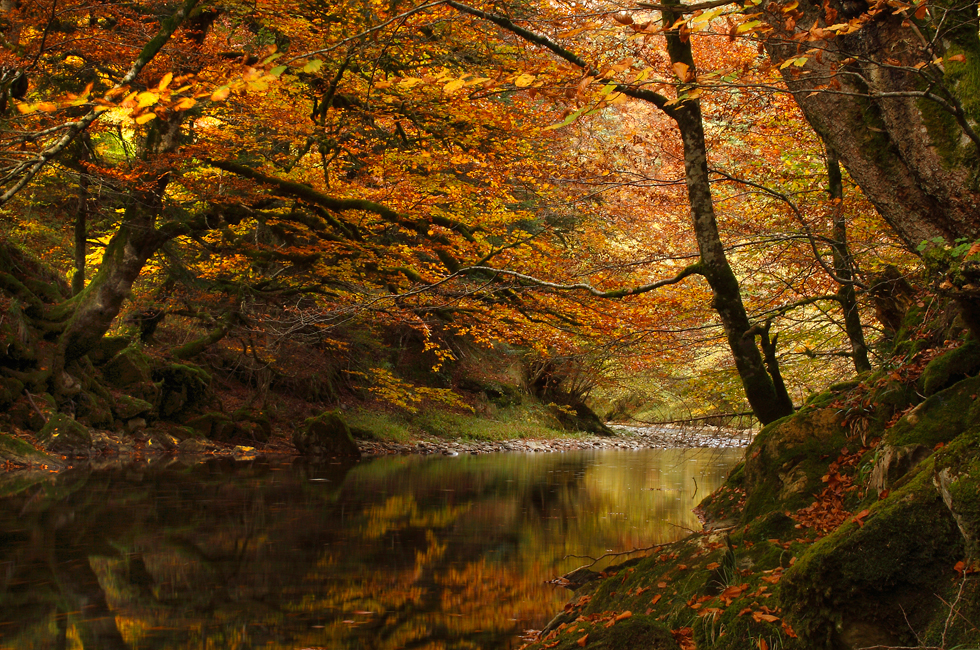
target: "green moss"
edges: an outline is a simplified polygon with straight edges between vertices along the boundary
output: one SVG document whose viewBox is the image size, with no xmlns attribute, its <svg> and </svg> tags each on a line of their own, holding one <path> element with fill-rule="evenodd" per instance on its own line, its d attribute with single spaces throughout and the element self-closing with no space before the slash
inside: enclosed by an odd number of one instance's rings
<svg viewBox="0 0 980 650">
<path fill-rule="evenodd" d="M 47 454 L 36 449 L 28 443 L 18 438 L 0 433 L 0 459 L 17 464 L 47 464 L 56 465 L 61 464 Z"/>
<path fill-rule="evenodd" d="M 884 443 L 894 446 L 908 446 L 916 444 L 932 447 L 941 442 L 948 442 L 957 436 L 980 417 L 980 407 L 976 397 L 980 392 L 980 378 L 971 378 L 962 381 L 932 396 L 907 414 L 885 433 Z"/>
<path fill-rule="evenodd" d="M 957 382 L 970 376 L 975 375 L 980 371 L 980 342 L 971 340 L 962 345 L 933 359 L 924 369 L 920 379 L 920 384 L 923 394 L 928 396 L 948 387 Z"/>
<path fill-rule="evenodd" d="M 862 526 L 853 522 L 846 523 L 811 547 L 784 575 L 778 589 L 779 603 L 790 616 L 792 625 L 806 646 L 811 648 L 849 646 L 858 639 L 861 645 L 908 645 L 914 640 L 907 631 L 906 616 L 914 628 L 922 629 L 935 611 L 934 604 L 921 598 L 922 593 L 931 593 L 936 585 L 948 579 L 948 572 L 962 552 L 962 541 L 954 521 L 932 483 L 931 461 L 927 461 L 912 481 L 872 507 Z"/>
<path fill-rule="evenodd" d="M 980 559 L 980 426 L 974 426 L 934 455 L 935 471 L 935 482 L 939 487 L 945 503 L 951 511 L 964 538 L 968 553 L 972 558 Z"/>
<path fill-rule="evenodd" d="M 846 443 L 845 430 L 841 427 L 839 414 L 833 408 L 803 411 L 767 426 L 761 432 L 746 451 L 745 482 L 747 497 L 742 521 L 748 521 L 772 511 L 795 510 L 809 504 L 822 487 L 820 477 L 824 475 L 828 466 Z"/>
</svg>

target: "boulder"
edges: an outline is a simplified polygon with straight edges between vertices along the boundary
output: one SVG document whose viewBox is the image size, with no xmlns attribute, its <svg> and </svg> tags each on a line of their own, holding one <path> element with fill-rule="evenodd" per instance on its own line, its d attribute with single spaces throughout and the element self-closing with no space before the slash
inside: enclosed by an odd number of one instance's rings
<svg viewBox="0 0 980 650">
<path fill-rule="evenodd" d="M 950 444 L 936 453 L 933 481 L 941 496 L 943 501 L 955 520 L 963 538 L 968 556 L 973 559 L 980 559 L 980 427 L 976 427 L 958 437 Z"/>
<path fill-rule="evenodd" d="M 211 376 L 201 368 L 188 364 L 173 364 L 153 370 L 153 379 L 159 383 L 159 393 L 157 399 L 157 411 L 161 419 L 186 420 L 188 415 L 199 411 L 213 400 L 213 394 L 210 388 Z"/>
<path fill-rule="evenodd" d="M 25 441 L 9 435 L 0 433 L 0 460 L 20 465 L 47 465 L 55 467 L 61 466 L 61 460 L 36 449 Z"/>
<path fill-rule="evenodd" d="M 205 437 L 211 439 L 224 441 L 232 438 L 236 435 L 237 431 L 236 423 L 226 414 L 214 411 L 193 418 L 188 421 L 187 425 L 195 430 Z"/>
<path fill-rule="evenodd" d="M 87 427 L 109 427 L 113 422 L 113 414 L 109 402 L 95 393 L 83 390 L 79 392 L 75 399 L 76 403 L 76 420 Z"/>
<path fill-rule="evenodd" d="M 980 372 L 980 342 L 971 339 L 962 345 L 931 360 L 923 371 L 919 382 L 924 395 L 930 396 L 946 388 L 963 379 L 976 375 Z"/>
<path fill-rule="evenodd" d="M 328 411 L 316 417 L 307 419 L 301 428 L 297 429 L 293 434 L 292 441 L 298 452 L 305 455 L 316 456 L 347 457 L 360 458 L 360 452 L 352 437 L 350 430 L 344 421 L 338 414 Z"/>
<path fill-rule="evenodd" d="M 60 413 L 53 413 L 46 424 L 37 435 L 38 440 L 47 451 L 66 456 L 84 456 L 90 453 L 92 446 L 92 436 L 89 430 L 66 414 Z"/>
<path fill-rule="evenodd" d="M 901 446 L 883 445 L 878 452 L 871 476 L 871 486 L 880 494 L 908 473 L 932 453 L 930 448 L 919 444 Z"/>
<path fill-rule="evenodd" d="M 121 395 L 115 398 L 115 403 L 112 410 L 116 417 L 122 420 L 128 420 L 140 417 L 146 417 L 153 409 L 153 404 L 145 400 L 126 395 Z"/>
<path fill-rule="evenodd" d="M 130 346 L 119 352 L 107 362 L 103 369 L 103 376 L 110 385 L 121 389 L 150 382 L 151 376 L 150 359 L 136 347 Z"/>
</svg>

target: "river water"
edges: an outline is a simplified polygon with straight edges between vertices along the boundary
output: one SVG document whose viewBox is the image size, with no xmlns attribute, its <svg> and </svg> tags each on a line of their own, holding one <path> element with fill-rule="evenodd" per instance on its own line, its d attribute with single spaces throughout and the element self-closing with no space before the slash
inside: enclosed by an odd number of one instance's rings
<svg viewBox="0 0 980 650">
<path fill-rule="evenodd" d="M 591 561 L 568 556 L 596 556 L 675 540 L 700 527 L 690 509 L 719 485 L 743 451 L 700 449 L 374 458 L 353 465 L 218 461 L 194 465 L 176 462 L 75 469 L 56 476 L 10 475 L 0 478 L 0 648 L 199 649 L 289 648 L 438 649 L 517 648 L 524 630 L 541 628 L 572 593 L 547 581 Z"/>
</svg>

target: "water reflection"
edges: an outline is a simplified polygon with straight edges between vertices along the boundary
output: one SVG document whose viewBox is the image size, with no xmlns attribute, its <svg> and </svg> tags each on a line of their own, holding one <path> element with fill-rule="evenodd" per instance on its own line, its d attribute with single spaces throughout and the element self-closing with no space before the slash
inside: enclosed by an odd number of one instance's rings
<svg viewBox="0 0 980 650">
<path fill-rule="evenodd" d="M 276 465 L 269 462 L 145 465 L 77 469 L 53 478 L 41 475 L 0 478 L 0 648 L 132 648 L 505 648 L 517 642 L 515 635 L 529 627 L 538 627 L 562 606 L 569 593 L 543 583 L 585 562 L 564 555 L 588 555 L 652 545 L 677 538 L 698 525 L 690 510 L 697 499 L 715 488 L 741 452 L 737 451 L 652 451 L 381 458 L 354 465 Z"/>
</svg>

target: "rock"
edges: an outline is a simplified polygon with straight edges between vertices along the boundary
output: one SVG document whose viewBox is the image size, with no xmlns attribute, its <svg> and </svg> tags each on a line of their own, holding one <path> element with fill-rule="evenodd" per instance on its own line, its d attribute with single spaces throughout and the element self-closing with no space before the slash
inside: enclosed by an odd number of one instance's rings
<svg viewBox="0 0 980 650">
<path fill-rule="evenodd" d="M 108 427 L 112 425 L 113 421 L 113 415 L 111 407 L 108 401 L 96 393 L 87 391 L 81 391 L 76 397 L 76 409 L 75 416 L 77 421 L 86 426 L 95 428 L 100 427 Z"/>
<path fill-rule="evenodd" d="M 211 376 L 202 369 L 188 364 L 173 364 L 154 370 L 153 379 L 161 384 L 157 401 L 157 411 L 160 418 L 176 420 L 186 419 L 188 415 L 196 412 L 213 400 L 213 394 L 210 389 Z"/>
<path fill-rule="evenodd" d="M 151 374 L 150 359 L 133 345 L 124 349 L 114 356 L 103 368 L 103 376 L 110 385 L 120 389 L 150 382 Z"/>
<path fill-rule="evenodd" d="M 128 420 L 134 418 L 147 416 L 153 410 L 153 405 L 148 401 L 127 395 L 122 395 L 116 398 L 112 411 L 119 419 Z"/>
<path fill-rule="evenodd" d="M 215 440 L 228 440 L 235 436 L 237 429 L 235 424 L 229 416 L 223 413 L 212 411 L 187 421 L 187 425 L 195 430 L 205 437 Z"/>
<path fill-rule="evenodd" d="M 207 452 L 214 447 L 201 440 L 190 438 L 179 443 L 178 448 L 178 452 L 182 454 L 202 454 Z"/>
<path fill-rule="evenodd" d="M 24 389 L 24 384 L 18 380 L 13 378 L 0 378 L 0 409 L 4 410 L 10 407 L 22 393 Z"/>
<path fill-rule="evenodd" d="M 147 425 L 147 421 L 143 418 L 134 418 L 127 421 L 125 425 L 126 431 L 131 434 L 137 431 L 143 430 Z"/>
<path fill-rule="evenodd" d="M 920 378 L 920 385 L 924 395 L 930 396 L 946 388 L 963 379 L 977 374 L 980 370 L 980 343 L 972 339 L 962 345 L 937 357 L 928 363 Z"/>
<path fill-rule="evenodd" d="M 47 423 L 37 435 L 39 441 L 47 451 L 67 456 L 75 456 L 88 455 L 92 447 L 92 435 L 88 429 L 64 413 L 56 413 L 51 415 Z"/>
<path fill-rule="evenodd" d="M 952 515 L 964 540 L 968 557 L 980 560 L 980 432 L 975 428 L 963 434 L 946 447 L 936 453 L 933 481 L 945 505 Z"/>
<path fill-rule="evenodd" d="M 61 460 L 36 449 L 28 443 L 15 437 L 0 433 L 0 460 L 21 465 L 48 465 L 52 467 L 61 467 Z"/>
<path fill-rule="evenodd" d="M 307 419 L 303 426 L 295 431 L 292 438 L 292 442 L 299 453 L 314 456 L 350 457 L 360 458 L 360 452 L 351 435 L 349 428 L 340 416 L 334 412 L 328 411 L 316 417 Z"/>
<path fill-rule="evenodd" d="M 917 444 L 901 446 L 882 445 L 879 451 L 878 457 L 873 468 L 870 481 L 873 488 L 880 494 L 891 486 L 929 456 L 931 452 L 930 448 Z"/>
<path fill-rule="evenodd" d="M 87 354 L 90 361 L 96 366 L 105 364 L 106 363 L 130 345 L 131 341 L 125 337 L 105 337 L 91 350 Z"/>
</svg>

